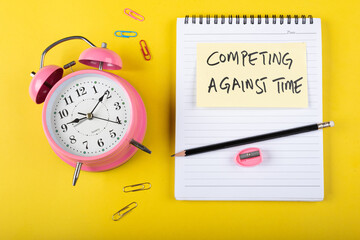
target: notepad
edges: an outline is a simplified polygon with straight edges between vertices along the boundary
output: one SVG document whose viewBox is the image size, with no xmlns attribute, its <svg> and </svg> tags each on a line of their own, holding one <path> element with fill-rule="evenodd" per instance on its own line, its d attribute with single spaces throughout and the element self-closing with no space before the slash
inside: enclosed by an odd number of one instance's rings
<svg viewBox="0 0 360 240">
<path fill-rule="evenodd" d="M 176 93 L 176 141 L 175 152 L 200 146 L 292 128 L 315 123 L 322 122 L 322 68 L 321 23 L 320 19 L 306 18 L 267 18 L 243 18 L 230 16 L 218 18 L 187 17 L 177 19 Z M 221 150 L 185 157 L 175 157 L 175 197 L 179 200 L 242 200 L 297 201 L 321 201 L 324 196 L 323 167 L 323 139 L 322 130 Z M 308 86 L 308 108 L 283 108 L 269 107 L 265 108 L 239 107 L 196 107 L 196 52 L 198 43 L 289 43 L 292 42 L 306 43 L 307 82 Z M 247 147 L 257 147 L 262 150 L 263 162 L 259 165 L 252 167 L 242 167 L 235 163 L 236 154 Z"/>
</svg>

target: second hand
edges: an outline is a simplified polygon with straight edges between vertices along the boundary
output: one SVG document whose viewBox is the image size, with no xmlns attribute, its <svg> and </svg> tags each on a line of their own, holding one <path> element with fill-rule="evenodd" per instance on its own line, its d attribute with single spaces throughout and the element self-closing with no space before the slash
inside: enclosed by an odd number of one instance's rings
<svg viewBox="0 0 360 240">
<path fill-rule="evenodd" d="M 102 118 L 98 117 L 92 115 L 92 118 L 94 118 L 106 121 L 118 124 L 121 124 L 121 122 L 118 122 L 107 119 Z M 85 116 L 88 114 L 78 112 L 79 115 L 84 115 Z"/>
</svg>

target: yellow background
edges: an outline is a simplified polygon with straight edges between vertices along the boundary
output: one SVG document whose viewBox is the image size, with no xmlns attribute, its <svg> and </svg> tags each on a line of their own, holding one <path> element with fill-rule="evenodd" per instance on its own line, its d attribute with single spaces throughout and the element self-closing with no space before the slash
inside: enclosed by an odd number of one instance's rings
<svg viewBox="0 0 360 240">
<path fill-rule="evenodd" d="M 359 106 L 360 95 L 359 28 L 359 1 L 302 0 L 298 1 L 265 0 L 251 1 L 188 0 L 184 1 L 97 1 L 93 0 L 31 1 L 2 0 L 0 4 L 0 71 L 1 75 L 0 100 L 0 154 L 0 239 L 359 239 L 360 183 Z M 174 152 L 176 18 L 189 14 L 207 14 L 311 14 L 322 19 L 323 43 L 323 80 L 324 120 L 335 120 L 336 128 L 324 130 L 325 200 L 321 202 L 207 202 L 174 201 L 174 160 L 168 156 Z M 149 155 L 140 152 L 126 164 L 112 171 L 97 173 L 82 172 L 76 188 L 71 185 L 73 169 L 58 158 L 51 149 L 44 135 L 41 122 L 42 105 L 37 105 L 31 101 L 28 92 L 31 71 L 38 70 L 41 52 L 52 42 L 69 35 L 83 35 L 99 46 L 105 40 L 109 48 L 119 53 L 124 62 L 124 68 L 117 73 L 126 79 L 138 90 L 144 101 L 148 112 L 148 129 L 144 143 L 152 149 L 153 154 Z M 72 41 L 59 46 L 47 55 L 44 63 L 62 65 L 78 58 L 80 52 L 89 46 L 79 41 Z M 149 180 L 153 186 L 150 191 L 126 194 L 121 191 L 124 185 L 137 183 Z M 110 219 L 113 213 L 132 201 L 137 201 L 139 205 L 135 210 L 116 223 Z M 143 59 L 139 47 L 139 39 L 147 40 L 153 59 L 148 62 Z M 127 6 L 146 16 L 145 22 L 135 21 L 122 12 Z M 115 30 L 133 30 L 139 33 L 138 37 L 130 39 L 116 38 L 113 34 Z M 87 68 L 78 64 L 73 69 Z"/>
</svg>

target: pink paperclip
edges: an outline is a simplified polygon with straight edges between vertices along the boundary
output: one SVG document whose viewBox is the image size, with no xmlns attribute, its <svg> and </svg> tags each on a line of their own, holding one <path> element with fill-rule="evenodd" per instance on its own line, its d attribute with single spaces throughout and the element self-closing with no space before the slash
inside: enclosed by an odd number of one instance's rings
<svg viewBox="0 0 360 240">
<path fill-rule="evenodd" d="M 145 40 L 140 40 L 140 42 L 141 50 L 145 59 L 145 60 L 149 61 L 151 58 L 151 56 L 146 43 Z"/>
<path fill-rule="evenodd" d="M 127 7 L 124 11 L 124 13 L 133 18 L 134 19 L 141 21 L 144 21 L 145 19 L 145 17 L 134 11 L 128 8 Z"/>
</svg>

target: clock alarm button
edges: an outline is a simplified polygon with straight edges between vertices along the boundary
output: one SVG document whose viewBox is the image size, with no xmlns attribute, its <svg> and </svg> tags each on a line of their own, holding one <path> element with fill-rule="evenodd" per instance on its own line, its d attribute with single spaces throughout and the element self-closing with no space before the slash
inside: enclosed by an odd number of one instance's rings
<svg viewBox="0 0 360 240">
<path fill-rule="evenodd" d="M 88 48 L 82 52 L 79 58 L 79 62 L 88 66 L 96 68 L 101 68 L 100 70 L 104 69 L 107 70 L 118 70 L 122 69 L 123 64 L 121 59 L 119 55 L 118 54 L 111 50 L 106 48 L 106 43 L 103 43 L 101 48 L 97 47 Z"/>
<path fill-rule="evenodd" d="M 53 86 L 62 78 L 63 74 L 63 69 L 58 66 L 54 65 L 49 65 L 41 68 L 36 74 L 32 71 L 31 75 L 33 78 L 30 84 L 29 91 L 31 99 L 32 99 L 35 103 L 40 104 L 44 102 L 47 95 Z"/>
</svg>

